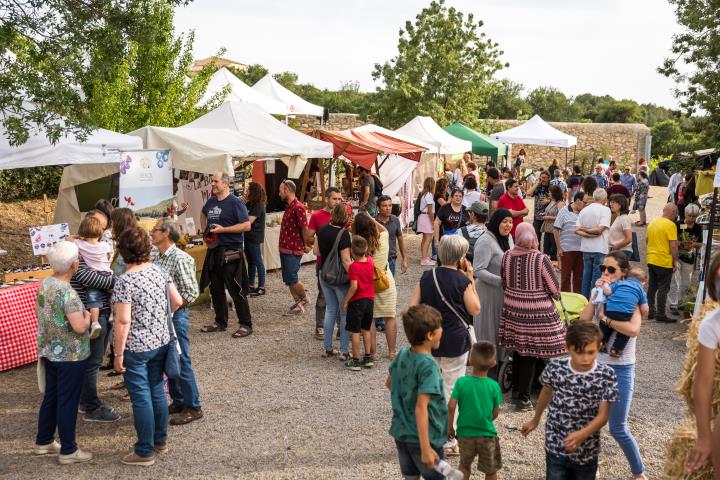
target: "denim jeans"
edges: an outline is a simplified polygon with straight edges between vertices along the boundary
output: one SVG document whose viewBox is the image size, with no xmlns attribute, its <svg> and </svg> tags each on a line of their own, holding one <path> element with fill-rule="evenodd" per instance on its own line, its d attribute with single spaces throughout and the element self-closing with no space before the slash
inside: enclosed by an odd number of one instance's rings
<svg viewBox="0 0 720 480">
<path fill-rule="evenodd" d="M 441 480 L 445 478 L 443 475 L 433 469 L 429 469 L 421 460 L 421 454 L 420 445 L 417 443 L 404 442 L 395 440 L 401 472 L 403 478 L 419 478 L 421 475 L 424 480 Z M 441 459 L 445 459 L 444 452 L 442 447 L 432 447 Z"/>
<path fill-rule="evenodd" d="M 633 396 L 634 387 L 635 365 L 632 364 L 628 365 L 609 365 L 615 372 L 617 378 L 619 393 L 619 401 L 611 403 L 609 417 L 609 431 L 620 447 L 629 463 L 632 474 L 637 475 L 644 472 L 645 469 L 637 443 L 630 431 L 628 427 L 628 418 Z"/>
<path fill-rule="evenodd" d="M 594 480 L 597 474 L 598 462 L 597 458 L 591 463 L 582 465 L 573 463 L 567 458 L 554 455 L 546 451 L 546 480 Z"/>
<path fill-rule="evenodd" d="M 36 445 L 47 445 L 54 441 L 56 427 L 60 438 L 61 446 L 60 453 L 64 455 L 72 454 L 77 450 L 76 437 L 76 424 L 81 387 L 87 368 L 87 361 L 53 362 L 43 358 L 45 369 L 45 392 L 38 416 L 38 429 L 36 439 Z"/>
<path fill-rule="evenodd" d="M 253 242 L 246 239 L 244 243 L 244 247 L 248 266 L 248 273 L 249 283 L 252 288 L 255 284 L 256 271 L 257 273 L 258 283 L 258 287 L 263 288 L 265 287 L 266 275 L 266 271 L 261 253 L 261 244 L 259 243 Z"/>
<path fill-rule="evenodd" d="M 322 289 L 326 303 L 324 326 L 324 349 L 328 351 L 332 350 L 333 335 L 336 319 L 339 315 L 340 343 L 340 353 L 348 354 L 349 340 L 349 333 L 346 329 L 346 311 L 340 310 L 340 305 L 348 293 L 349 285 L 344 285 L 338 286 L 330 285 L 320 278 L 319 281 Z"/>
<path fill-rule="evenodd" d="M 602 253 L 594 252 L 583 252 L 583 268 L 582 289 L 582 293 L 586 298 L 590 298 L 591 291 L 597 281 L 601 275 L 599 268 L 603 261 L 606 255 Z"/>
<path fill-rule="evenodd" d="M 91 412 L 101 407 L 102 403 L 98 396 L 97 383 L 97 374 L 103 360 L 111 334 L 111 324 L 107 321 L 108 315 L 106 311 L 101 310 L 98 321 L 102 328 L 102 333 L 95 339 L 90 341 L 90 356 L 85 364 L 87 369 L 81 391 L 80 406 L 87 412 Z"/>
<path fill-rule="evenodd" d="M 175 312 L 173 316 L 173 322 L 177 337 L 182 351 L 180 355 L 180 360 L 181 376 L 177 379 L 169 379 L 168 383 L 169 387 L 169 392 L 175 406 L 181 406 L 190 407 L 197 410 L 201 408 L 199 397 L 199 391 L 192 366 L 190 354 L 189 327 L 189 313 L 187 307 L 182 307 Z"/>
<path fill-rule="evenodd" d="M 88 310 L 92 308 L 101 308 L 104 299 L 105 291 L 98 289 L 87 288 L 85 293 L 86 295 L 86 299 L 85 306 Z"/>
<path fill-rule="evenodd" d="M 125 385 L 131 398 L 134 424 L 138 438 L 134 446 L 134 451 L 138 456 L 147 457 L 155 455 L 154 446 L 166 443 L 167 439 L 168 415 L 168 407 L 163 384 L 163 370 L 165 358 L 167 354 L 168 344 L 159 348 L 145 352 L 133 352 L 125 349 L 123 366 L 126 370 L 124 374 Z"/>
</svg>

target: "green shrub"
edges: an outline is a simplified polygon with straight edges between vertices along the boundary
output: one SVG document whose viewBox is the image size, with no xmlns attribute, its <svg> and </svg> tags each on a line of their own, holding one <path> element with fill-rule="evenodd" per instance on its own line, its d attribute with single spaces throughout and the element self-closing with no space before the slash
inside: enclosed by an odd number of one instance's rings
<svg viewBox="0 0 720 480">
<path fill-rule="evenodd" d="M 0 171 L 0 201 L 7 201 L 29 199 L 42 197 L 44 193 L 53 197 L 57 196 L 63 168 L 59 166 L 53 166 L 49 167 L 41 167 L 21 169 L 4 170 Z"/>
</svg>

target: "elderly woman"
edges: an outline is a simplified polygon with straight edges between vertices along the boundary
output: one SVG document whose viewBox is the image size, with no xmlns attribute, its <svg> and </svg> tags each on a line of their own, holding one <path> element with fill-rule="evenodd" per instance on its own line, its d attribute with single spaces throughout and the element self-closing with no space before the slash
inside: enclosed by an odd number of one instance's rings
<svg viewBox="0 0 720 480">
<path fill-rule="evenodd" d="M 571 204 L 561 209 L 558 214 L 553 225 L 553 233 L 558 250 L 559 265 L 561 270 L 561 290 L 567 292 L 581 293 L 582 287 L 583 265 L 583 257 L 581 249 L 581 238 L 576 232 L 578 216 L 585 205 L 585 194 L 583 190 L 576 190 L 573 195 Z"/>
<path fill-rule="evenodd" d="M 385 228 L 368 215 L 356 215 L 352 227 L 353 234 L 363 237 L 368 243 L 368 255 L 372 256 L 374 266 L 385 272 L 389 282 L 389 288 L 375 294 L 373 305 L 373 318 L 385 318 L 385 332 L 389 358 L 394 358 L 396 350 L 397 327 L 396 322 L 397 292 L 394 277 L 388 267 L 389 241 L 389 234 Z M 371 353 L 375 355 L 376 347 L 375 326 L 373 325 Z"/>
<path fill-rule="evenodd" d="M 615 215 L 615 219 L 610 228 L 608 237 L 609 247 L 609 251 L 621 251 L 630 259 L 632 255 L 632 225 L 629 216 L 628 198 L 622 194 L 615 194 L 610 196 L 609 201 L 609 206 L 613 215 Z"/>
<path fill-rule="evenodd" d="M 693 282 L 693 278 L 695 261 L 699 248 L 702 247 L 702 226 L 696 223 L 696 219 L 700 214 L 700 208 L 695 204 L 691 204 L 685 207 L 685 224 L 678 223 L 678 239 L 680 268 L 675 270 L 673 274 L 670 292 L 668 297 L 671 313 L 678 316 L 684 303 L 685 297 L 690 286 Z"/>
<path fill-rule="evenodd" d="M 646 479 L 645 469 L 637 443 L 629 429 L 628 419 L 632 402 L 634 387 L 636 355 L 636 342 L 641 326 L 641 315 L 638 307 L 628 322 L 616 322 L 608 319 L 603 315 L 599 315 L 593 303 L 588 303 L 578 319 L 584 321 L 607 322 L 611 328 L 617 332 L 612 334 L 608 343 L 613 344 L 617 333 L 626 335 L 631 338 L 620 357 L 614 357 L 602 352 L 598 353 L 597 361 L 607 364 L 615 371 L 620 396 L 619 401 L 611 403 L 608 423 L 611 436 L 616 440 L 627 460 L 634 479 Z M 595 286 L 600 286 L 624 279 L 630 266 L 626 256 L 621 251 L 608 253 L 601 265 L 602 275 Z"/>
<path fill-rule="evenodd" d="M 457 379 L 465 374 L 469 349 L 471 345 L 469 330 L 473 316 L 480 314 L 480 302 L 474 284 L 474 278 L 472 266 L 465 257 L 470 244 L 463 237 L 456 235 L 447 235 L 442 237 L 438 250 L 438 257 L 443 266 L 423 272 L 419 283 L 414 289 L 409 302 L 409 306 L 424 304 L 432 306 L 439 311 L 442 317 L 442 328 L 443 332 L 439 348 L 432 352 L 441 369 L 446 399 L 449 399 Z M 450 453 L 457 453 L 457 442 L 449 442 L 446 446 Z"/>
<path fill-rule="evenodd" d="M 183 300 L 168 276 L 159 266 L 150 262 L 151 244 L 149 234 L 139 227 L 132 227 L 122 233 L 118 239 L 118 248 L 127 266 L 126 272 L 117 279 L 113 295 L 115 322 L 115 353 L 114 366 L 116 371 L 124 373 L 125 384 L 132 402 L 134 423 L 138 438 L 133 451 L 122 457 L 121 462 L 128 465 L 149 466 L 154 464 L 157 454 L 167 452 L 168 407 L 163 384 L 164 365 L 170 343 L 169 315 L 182 305 Z"/>
<path fill-rule="evenodd" d="M 38 289 L 36 308 L 38 323 L 38 356 L 44 370 L 44 397 L 38 414 L 38 428 L 34 451 L 35 455 L 58 454 L 59 464 L 65 464 L 84 462 L 92 459 L 92 454 L 79 449 L 76 443 L 76 423 L 81 390 L 90 352 L 89 336 L 90 314 L 85 309 L 79 297 L 69 283 L 78 266 L 78 247 L 72 242 L 60 242 L 48 252 L 47 259 L 54 271 L 53 275 L 43 280 Z M 56 428 L 61 442 L 54 441 Z"/>
<path fill-rule="evenodd" d="M 637 226 L 644 226 L 647 224 L 646 215 L 646 208 L 650 186 L 649 184 L 647 172 L 641 170 L 638 174 L 637 187 L 635 191 L 635 201 L 633 209 L 639 212 L 640 220 L 634 223 Z"/>
<path fill-rule="evenodd" d="M 482 305 L 480 313 L 474 317 L 473 323 L 478 340 L 487 340 L 497 345 L 498 341 L 497 336 L 503 303 L 504 292 L 502 287 L 501 266 L 503 255 L 514 246 L 512 237 L 510 235 L 513 225 L 513 218 L 509 210 L 503 209 L 498 209 L 493 214 L 488 223 L 486 232 L 477 239 L 474 247 L 473 264 L 474 277 L 476 278 L 476 290 Z M 498 347 L 497 353 L 498 363 L 504 359 L 505 353 L 503 349 Z M 497 369 L 493 368 L 490 374 L 497 379 Z"/>
<path fill-rule="evenodd" d="M 559 298 L 560 292 L 557 278 L 549 257 L 538 251 L 538 240 L 532 225 L 528 223 L 522 223 L 516 227 L 514 248 L 504 254 L 502 262 L 502 271 L 504 298 L 498 337 L 500 345 L 509 350 L 513 350 L 513 396 L 516 400 L 516 406 L 519 411 L 527 411 L 533 408 L 530 399 L 530 391 L 538 359 L 548 359 L 565 354 L 565 329 L 552 298 Z"/>
</svg>

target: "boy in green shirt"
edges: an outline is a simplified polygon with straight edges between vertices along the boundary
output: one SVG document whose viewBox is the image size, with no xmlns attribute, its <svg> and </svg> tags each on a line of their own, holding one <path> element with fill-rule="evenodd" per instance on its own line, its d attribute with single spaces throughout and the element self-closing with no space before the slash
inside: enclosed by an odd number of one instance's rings
<svg viewBox="0 0 720 480">
<path fill-rule="evenodd" d="M 488 370 L 496 366 L 496 350 L 494 344 L 486 341 L 480 341 L 473 345 L 470 358 L 473 369 L 472 375 L 460 377 L 455 383 L 449 403 L 448 426 L 449 436 L 454 437 L 453 419 L 455 418 L 455 410 L 459 405 L 459 414 L 457 420 L 457 435 L 460 452 L 460 464 L 459 469 L 463 472 L 465 480 L 470 478 L 472 462 L 478 456 L 478 471 L 485 473 L 485 480 L 495 480 L 502 466 L 499 441 L 493 421 L 497 418 L 502 400 L 502 394 L 499 384 L 488 376 Z"/>
<path fill-rule="evenodd" d="M 395 439 L 401 471 L 404 478 L 423 478 L 427 480 L 442 480 L 444 476 L 434 470 L 435 466 L 444 456 L 443 445 L 447 439 L 447 407 L 440 369 L 431 354 L 431 349 L 439 347 L 442 332 L 440 312 L 429 306 L 420 304 L 409 308 L 403 315 L 403 324 L 406 335 L 411 346 L 402 348 L 390 366 L 386 385 L 391 391 L 393 417 L 389 433 Z"/>
</svg>

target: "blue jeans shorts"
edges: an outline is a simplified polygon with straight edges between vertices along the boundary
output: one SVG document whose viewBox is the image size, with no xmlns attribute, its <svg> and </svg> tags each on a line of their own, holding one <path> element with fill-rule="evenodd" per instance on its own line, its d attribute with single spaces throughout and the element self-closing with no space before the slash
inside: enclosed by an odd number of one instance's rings
<svg viewBox="0 0 720 480">
<path fill-rule="evenodd" d="M 290 286 L 297 284 L 299 281 L 298 274 L 301 263 L 301 256 L 281 253 L 280 257 L 282 277 L 284 284 Z"/>
<path fill-rule="evenodd" d="M 397 450 L 401 473 L 405 477 L 421 477 L 426 480 L 440 480 L 446 478 L 434 469 L 429 469 L 421 460 L 421 452 L 419 444 L 415 443 L 403 442 L 395 440 Z M 445 459 L 443 448 L 442 447 L 433 447 L 440 459 Z"/>
</svg>

